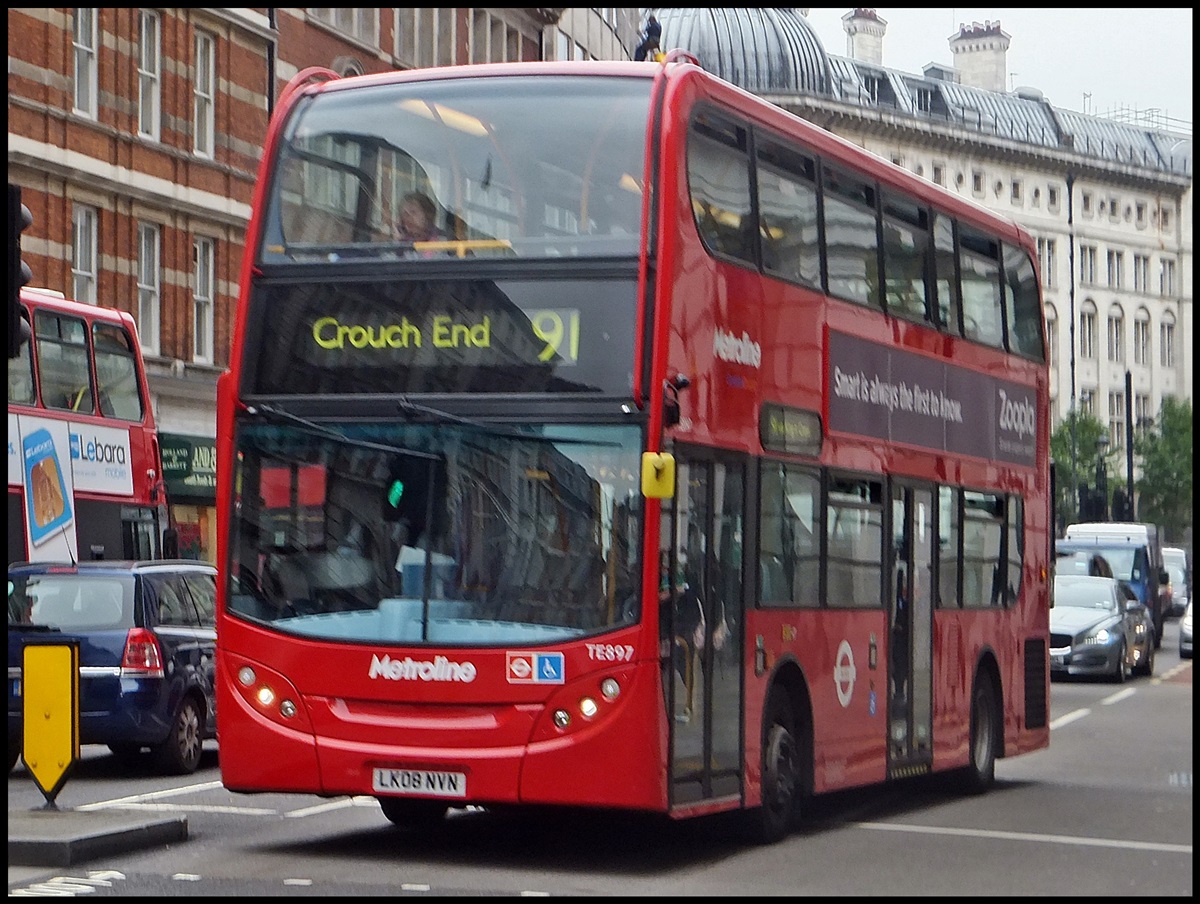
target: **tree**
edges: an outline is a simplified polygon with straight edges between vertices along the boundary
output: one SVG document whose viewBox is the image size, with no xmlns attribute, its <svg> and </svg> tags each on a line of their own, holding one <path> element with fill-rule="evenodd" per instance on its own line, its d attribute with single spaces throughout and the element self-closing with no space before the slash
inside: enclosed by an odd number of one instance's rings
<svg viewBox="0 0 1200 904">
<path fill-rule="evenodd" d="M 1135 436 L 1134 449 L 1141 462 L 1141 475 L 1137 482 L 1137 516 L 1139 521 L 1160 525 L 1164 540 L 1178 542 L 1190 535 L 1193 519 L 1192 475 L 1193 471 L 1192 433 L 1193 427 L 1193 412 L 1191 402 L 1164 395 L 1157 421 L 1150 430 L 1141 431 Z"/>
<path fill-rule="evenodd" d="M 1061 536 L 1067 524 L 1085 520 L 1093 520 L 1091 509 L 1095 503 L 1093 499 L 1096 471 L 1096 459 L 1099 437 L 1108 435 L 1105 426 L 1091 414 L 1075 408 L 1052 432 L 1050 446 L 1055 468 L 1056 496 L 1054 504 L 1056 532 Z M 1106 472 L 1108 469 L 1108 460 L 1114 453 L 1111 447 L 1106 454 Z M 1076 494 L 1077 487 L 1085 491 Z M 1074 441 L 1071 435 L 1074 428 Z"/>
</svg>

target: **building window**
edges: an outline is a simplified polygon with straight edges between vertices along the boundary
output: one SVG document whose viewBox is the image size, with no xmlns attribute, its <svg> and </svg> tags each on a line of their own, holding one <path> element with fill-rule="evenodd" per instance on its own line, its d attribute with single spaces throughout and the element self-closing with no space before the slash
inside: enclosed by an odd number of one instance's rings
<svg viewBox="0 0 1200 904">
<path fill-rule="evenodd" d="M 519 30 L 485 9 L 475 8 L 471 12 L 470 54 L 471 61 L 479 63 L 489 62 L 518 61 L 522 59 L 523 36 Z M 557 35 L 558 59 L 563 59 L 564 45 L 569 46 L 570 42 L 560 30 Z"/>
<path fill-rule="evenodd" d="M 1170 228 L 1171 217 L 1169 208 L 1160 208 L 1160 226 L 1163 230 Z"/>
<path fill-rule="evenodd" d="M 1082 209 L 1083 213 L 1090 215 L 1093 209 L 1093 198 L 1091 192 L 1083 192 L 1081 200 L 1082 202 Z"/>
<path fill-rule="evenodd" d="M 1020 205 L 1022 199 L 1022 184 L 1020 180 L 1014 180 L 1011 183 L 1010 194 L 1011 203 Z"/>
<path fill-rule="evenodd" d="M 95 119 L 97 115 L 98 102 L 97 61 L 98 37 L 97 9 L 87 8 L 78 8 L 74 10 L 73 31 L 74 69 L 74 88 L 73 113 Z"/>
<path fill-rule="evenodd" d="M 1080 245 L 1080 282 L 1085 285 L 1096 285 L 1096 266 L 1097 250 L 1096 246 Z"/>
<path fill-rule="evenodd" d="M 398 56 L 416 67 L 428 67 L 442 65 L 453 65 L 459 62 L 456 56 L 456 9 L 415 8 L 399 8 L 397 32 Z M 479 55 L 482 51 L 475 46 L 481 39 L 481 32 L 491 34 L 491 27 L 476 29 L 474 21 L 470 60 L 477 62 L 489 61 L 495 48 L 490 44 L 485 44 L 488 56 Z"/>
<path fill-rule="evenodd" d="M 1056 286 L 1055 271 L 1057 263 L 1056 258 L 1056 240 L 1040 238 L 1037 241 L 1038 258 L 1043 288 L 1052 289 Z"/>
<path fill-rule="evenodd" d="M 1106 255 L 1107 263 L 1107 270 L 1108 286 L 1114 288 L 1123 288 L 1123 270 L 1124 252 L 1109 250 Z"/>
<path fill-rule="evenodd" d="M 138 135 L 157 141 L 160 136 L 161 90 L 160 29 L 160 21 L 157 13 L 143 9 L 140 13 L 140 34 L 138 72 L 139 85 L 138 108 Z"/>
<path fill-rule="evenodd" d="M 1150 361 L 1150 322 L 1148 312 L 1143 308 L 1138 311 L 1135 319 L 1133 331 L 1134 355 L 1134 363 L 1138 365 L 1148 365 Z"/>
<path fill-rule="evenodd" d="M 214 157 L 215 144 L 214 139 L 215 107 L 215 41 L 213 37 L 201 32 L 196 33 L 194 48 L 195 52 L 194 71 L 194 150 L 199 156 Z"/>
<path fill-rule="evenodd" d="M 1079 333 L 1080 357 L 1090 359 L 1096 357 L 1096 310 L 1092 302 L 1086 302 L 1083 307 L 1080 314 Z"/>
<path fill-rule="evenodd" d="M 1175 293 L 1175 261 L 1165 259 L 1160 262 L 1160 294 L 1164 297 L 1172 297 Z"/>
<path fill-rule="evenodd" d="M 316 20 L 360 42 L 373 47 L 377 46 L 378 22 L 379 9 L 375 8 L 309 8 L 308 12 Z"/>
<path fill-rule="evenodd" d="M 1145 293 L 1149 291 L 1149 270 L 1150 260 L 1148 256 L 1136 254 L 1133 257 L 1133 287 L 1135 292 Z"/>
<path fill-rule="evenodd" d="M 1135 206 L 1136 216 L 1136 222 L 1139 227 L 1144 227 L 1146 222 L 1147 210 L 1147 206 L 1145 202 L 1137 202 Z"/>
<path fill-rule="evenodd" d="M 1124 345 L 1124 327 L 1123 312 L 1119 306 L 1114 305 L 1110 310 L 1107 322 L 1108 361 L 1121 363 L 1124 359 L 1123 349 Z"/>
<path fill-rule="evenodd" d="M 918 112 L 927 114 L 931 112 L 932 104 L 932 93 L 928 88 L 917 87 L 915 91 L 915 99 Z"/>
<path fill-rule="evenodd" d="M 140 344 L 147 354 L 158 355 L 160 339 L 160 301 L 161 297 L 160 278 L 160 227 L 155 224 L 140 224 L 138 228 L 138 329 Z"/>
<path fill-rule="evenodd" d="M 1088 416 L 1095 417 L 1095 397 L 1096 393 L 1094 388 L 1081 388 L 1079 394 L 1079 406 L 1081 411 Z"/>
<path fill-rule="evenodd" d="M 934 163 L 932 169 L 932 181 L 936 184 L 943 186 L 945 185 L 945 169 L 944 165 Z"/>
<path fill-rule="evenodd" d="M 1143 435 L 1153 427 L 1154 413 L 1151 407 L 1151 397 L 1147 394 L 1135 393 L 1134 400 L 1134 412 L 1135 426 L 1139 433 Z"/>
<path fill-rule="evenodd" d="M 972 192 L 977 196 L 982 196 L 984 193 L 984 173 L 981 171 L 973 171 L 972 176 Z"/>
<path fill-rule="evenodd" d="M 1175 368 L 1175 339 L 1176 333 L 1174 320 L 1172 315 L 1168 313 L 1160 325 L 1160 365 L 1169 368 Z"/>
<path fill-rule="evenodd" d="M 1057 317 L 1052 315 L 1048 309 L 1046 322 L 1047 340 L 1049 348 L 1049 363 L 1051 367 L 1057 366 L 1059 356 L 1058 353 L 1058 322 Z"/>
<path fill-rule="evenodd" d="M 199 363 L 213 363 L 213 330 L 215 242 L 207 238 L 197 238 L 194 242 L 194 290 L 193 294 L 194 316 L 194 329 L 193 360 Z"/>
<path fill-rule="evenodd" d="M 72 270 L 73 280 L 72 291 L 74 299 L 84 303 L 95 304 L 96 300 L 98 236 L 98 214 L 95 208 L 76 204 L 73 208 L 72 217 Z"/>
<path fill-rule="evenodd" d="M 1060 196 L 1059 189 L 1051 186 L 1047 190 L 1047 205 L 1049 210 L 1053 212 L 1057 212 L 1060 204 Z"/>
<path fill-rule="evenodd" d="M 1125 396 L 1123 392 L 1110 392 L 1108 398 L 1108 429 L 1110 448 L 1114 449 L 1123 449 L 1125 445 Z"/>
</svg>

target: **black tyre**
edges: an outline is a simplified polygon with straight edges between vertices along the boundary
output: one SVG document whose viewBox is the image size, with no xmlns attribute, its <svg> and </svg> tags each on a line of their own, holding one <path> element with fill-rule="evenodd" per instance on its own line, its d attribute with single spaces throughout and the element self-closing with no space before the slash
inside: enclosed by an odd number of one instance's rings
<svg viewBox="0 0 1200 904">
<path fill-rule="evenodd" d="M 1130 676 L 1130 667 L 1128 661 L 1128 651 L 1123 642 L 1118 652 L 1117 665 L 1114 673 L 1110 676 L 1113 682 L 1120 684 L 1125 683 Z"/>
<path fill-rule="evenodd" d="M 21 745 L 20 741 L 10 739 L 8 743 L 8 760 L 9 764 L 8 769 L 10 773 L 14 770 L 21 754 Z"/>
<path fill-rule="evenodd" d="M 962 786 L 968 793 L 977 794 L 985 792 L 993 786 L 995 779 L 995 767 L 998 747 L 1001 741 L 999 716 L 1000 709 L 992 679 L 986 673 L 980 673 L 976 678 L 972 694 L 969 746 L 971 763 L 961 772 Z"/>
<path fill-rule="evenodd" d="M 443 820 L 449 808 L 447 804 L 434 800 L 388 797 L 382 797 L 377 799 L 385 817 L 394 825 L 401 828 L 419 830 L 432 828 Z"/>
<path fill-rule="evenodd" d="M 767 845 L 786 838 L 795 818 L 801 794 L 801 757 L 795 734 L 795 721 L 790 705 L 783 693 L 776 691 L 770 696 L 764 718 L 764 733 L 762 751 L 762 805 L 747 814 L 749 833 L 754 840 Z"/>
<path fill-rule="evenodd" d="M 160 770 L 166 774 L 190 774 L 197 769 L 201 758 L 203 741 L 202 732 L 203 719 L 198 705 L 192 697 L 186 697 L 181 704 L 165 741 L 152 749 Z"/>
</svg>

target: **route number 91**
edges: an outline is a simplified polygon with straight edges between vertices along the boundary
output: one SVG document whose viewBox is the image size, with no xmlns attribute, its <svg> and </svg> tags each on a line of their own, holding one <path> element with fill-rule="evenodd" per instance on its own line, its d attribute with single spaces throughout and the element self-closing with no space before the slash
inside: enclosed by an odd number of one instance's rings
<svg viewBox="0 0 1200 904">
<path fill-rule="evenodd" d="M 559 356 L 561 364 L 576 364 L 578 359 L 580 332 L 580 317 L 578 309 L 540 309 L 527 312 L 534 334 L 546 345 L 538 354 L 539 361 L 548 362 Z"/>
</svg>

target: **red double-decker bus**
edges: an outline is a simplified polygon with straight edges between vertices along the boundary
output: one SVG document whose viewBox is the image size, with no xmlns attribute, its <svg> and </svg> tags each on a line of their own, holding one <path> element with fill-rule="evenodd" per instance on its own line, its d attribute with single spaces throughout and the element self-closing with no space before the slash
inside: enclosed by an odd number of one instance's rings
<svg viewBox="0 0 1200 904">
<path fill-rule="evenodd" d="M 8 562 L 161 557 L 163 533 L 168 527 L 159 442 L 135 322 L 127 312 L 68 300 L 62 294 L 45 289 L 23 288 L 20 295 L 22 321 L 29 334 L 8 364 Z"/>
<path fill-rule="evenodd" d="M 952 770 L 978 791 L 993 783 L 996 759 L 1047 747 L 1050 524 L 1048 375 L 1034 244 L 1019 227 L 724 82 L 679 54 L 662 63 L 495 64 L 348 78 L 306 70 L 284 92 L 270 127 L 251 223 L 230 371 L 219 382 L 219 707 L 222 782 L 233 791 L 375 796 L 391 822 L 418 826 L 464 805 L 547 804 L 654 811 L 678 818 L 739 809 L 763 840 L 782 837 L 811 794 Z M 421 207 L 428 223 L 407 233 Z"/>
</svg>

